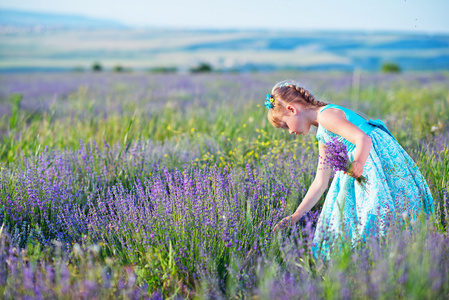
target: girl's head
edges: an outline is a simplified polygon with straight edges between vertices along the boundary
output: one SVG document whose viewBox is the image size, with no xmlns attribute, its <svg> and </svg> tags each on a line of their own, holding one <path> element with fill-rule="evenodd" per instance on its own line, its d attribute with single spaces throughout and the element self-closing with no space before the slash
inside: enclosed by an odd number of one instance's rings
<svg viewBox="0 0 449 300">
<path fill-rule="evenodd" d="M 286 123 L 286 117 L 292 113 L 292 107 L 302 111 L 327 105 L 327 103 L 316 100 L 314 96 L 308 91 L 293 81 L 282 81 L 275 85 L 272 90 L 271 95 L 267 95 L 267 100 L 266 105 L 268 109 L 268 118 L 270 122 L 274 127 L 279 128 L 289 129 Z"/>
</svg>

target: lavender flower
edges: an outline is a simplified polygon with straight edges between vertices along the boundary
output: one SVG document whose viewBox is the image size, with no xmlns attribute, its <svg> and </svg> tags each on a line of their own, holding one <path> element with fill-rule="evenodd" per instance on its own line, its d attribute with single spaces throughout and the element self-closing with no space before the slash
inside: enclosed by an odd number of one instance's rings
<svg viewBox="0 0 449 300">
<path fill-rule="evenodd" d="M 326 143 L 326 151 L 325 149 L 326 157 L 326 163 L 335 171 L 341 171 L 345 172 L 350 176 L 352 176 L 352 166 L 353 162 L 350 162 L 348 157 L 346 145 L 342 142 L 337 139 L 334 136 L 331 140 Z M 364 190 L 367 191 L 366 186 L 368 179 L 362 175 L 357 178 L 355 178 L 357 182 L 361 185 Z"/>
</svg>

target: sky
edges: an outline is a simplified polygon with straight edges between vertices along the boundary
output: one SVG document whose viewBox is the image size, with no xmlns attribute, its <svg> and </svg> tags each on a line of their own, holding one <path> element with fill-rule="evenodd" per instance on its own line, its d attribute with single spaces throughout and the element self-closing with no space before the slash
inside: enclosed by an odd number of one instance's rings
<svg viewBox="0 0 449 300">
<path fill-rule="evenodd" d="M 204 29 L 251 29 L 294 30 L 333 30 L 392 31 L 421 32 L 434 33 L 449 33 L 449 0 L 286 0 L 226 0 L 222 1 L 210 0 L 75 0 L 0 0 L 0 8 L 81 15 L 89 17 L 119 21 L 126 25 L 141 27 Z"/>
</svg>

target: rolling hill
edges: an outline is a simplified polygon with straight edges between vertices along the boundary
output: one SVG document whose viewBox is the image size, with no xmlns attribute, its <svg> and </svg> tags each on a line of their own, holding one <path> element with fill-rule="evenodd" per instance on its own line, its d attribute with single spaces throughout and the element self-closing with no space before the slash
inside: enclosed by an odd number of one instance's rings
<svg viewBox="0 0 449 300">
<path fill-rule="evenodd" d="M 404 70 L 449 70 L 449 35 L 433 35 L 421 33 L 385 32 L 352 32 L 237 30 L 182 30 L 149 28 L 145 29 L 127 27 L 114 21 L 96 20 L 78 16 L 4 11 L 0 12 L 0 72 L 23 71 L 64 71 L 76 69 L 88 69 L 96 61 L 108 69 L 118 66 L 136 70 L 145 70 L 149 68 L 176 68 L 180 70 L 186 70 L 202 62 L 210 63 L 215 70 L 232 71 L 245 71 L 285 69 L 304 70 L 337 70 L 350 71 L 356 68 L 371 71 L 379 70 L 383 63 L 390 62 L 398 65 Z M 40 30 L 31 30 L 40 23 Z"/>
</svg>

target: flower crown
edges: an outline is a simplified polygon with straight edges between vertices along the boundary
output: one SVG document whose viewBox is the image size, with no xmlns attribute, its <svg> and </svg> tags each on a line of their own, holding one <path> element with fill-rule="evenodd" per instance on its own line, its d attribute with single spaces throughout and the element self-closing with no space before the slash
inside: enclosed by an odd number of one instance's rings
<svg viewBox="0 0 449 300">
<path fill-rule="evenodd" d="M 274 104 L 274 99 L 273 95 L 269 94 L 267 94 L 266 100 L 264 104 L 267 108 L 268 109 L 274 108 L 273 102 Z"/>
</svg>

